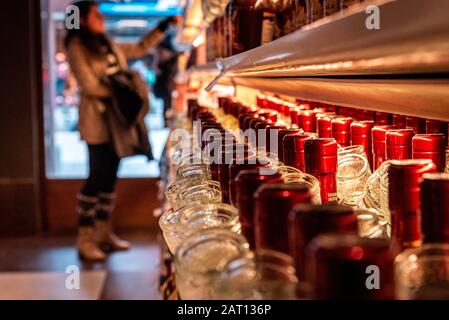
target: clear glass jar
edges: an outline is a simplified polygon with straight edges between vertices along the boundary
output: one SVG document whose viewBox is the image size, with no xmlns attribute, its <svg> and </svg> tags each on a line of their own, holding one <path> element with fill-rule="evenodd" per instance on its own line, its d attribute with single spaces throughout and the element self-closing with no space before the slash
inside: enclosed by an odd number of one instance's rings
<svg viewBox="0 0 449 320">
<path fill-rule="evenodd" d="M 357 216 L 358 224 L 358 232 L 359 236 L 366 238 L 388 238 L 387 225 L 387 221 L 382 218 L 378 213 L 378 212 L 372 209 L 358 209 L 353 212 Z"/>
<path fill-rule="evenodd" d="M 391 162 L 389 161 L 384 161 L 381 165 L 369 178 L 364 188 L 363 203 L 363 207 L 376 210 L 388 223 L 388 229 L 390 229 L 391 223 L 391 219 L 388 208 L 388 172 Z"/>
<path fill-rule="evenodd" d="M 395 291 L 397 299 L 406 300 L 449 300 L 449 244 L 425 244 L 420 248 L 410 249 L 406 250 L 398 255 L 395 260 Z"/>
<path fill-rule="evenodd" d="M 200 178 L 201 179 L 181 178 L 183 179 L 178 179 L 176 180 L 166 189 L 165 194 L 166 198 L 170 205 L 174 204 L 180 191 L 188 188 L 191 186 L 202 184 L 205 180 Z"/>
<path fill-rule="evenodd" d="M 386 220 L 389 227 L 389 233 L 390 235 L 391 219 L 391 215 L 389 209 L 388 200 L 389 202 L 389 196 L 388 187 L 389 189 L 388 171 L 385 172 L 381 174 L 383 174 L 380 179 L 380 210 L 382 217 Z"/>
<path fill-rule="evenodd" d="M 185 178 L 194 179 L 210 179 L 211 177 L 211 172 L 208 165 L 203 163 L 199 163 L 201 164 L 184 164 L 180 165 L 177 171 L 176 176 L 177 179 Z"/>
<path fill-rule="evenodd" d="M 173 254 L 178 246 L 182 238 L 182 233 L 177 226 L 179 221 L 180 213 L 179 211 L 175 211 L 171 209 L 164 212 L 159 219 L 159 225 L 162 231 L 163 237 L 171 253 Z"/>
<path fill-rule="evenodd" d="M 363 146 L 350 146 L 346 147 L 343 147 L 338 150 L 338 166 L 336 180 L 337 178 L 337 194 L 340 202 L 345 205 L 355 206 L 359 198 L 363 196 L 363 191 L 368 179 L 371 174 L 370 166 L 365 154 Z"/>
<path fill-rule="evenodd" d="M 293 259 L 289 256 L 280 252 L 269 250 L 261 250 L 249 254 L 245 257 L 231 261 L 227 265 L 217 278 L 215 286 L 216 298 L 226 300 L 291 300 L 297 298 L 297 290 L 298 282 L 293 265 Z"/>
<path fill-rule="evenodd" d="M 219 182 L 212 180 L 200 180 L 200 183 L 195 184 L 193 183 L 179 189 L 174 202 L 169 203 L 173 209 L 177 209 L 187 205 L 192 202 L 196 201 L 200 201 L 202 203 L 212 203 L 216 204 L 222 202 L 222 195 L 220 186 Z"/>
<path fill-rule="evenodd" d="M 305 173 L 285 173 L 287 174 L 283 174 L 282 179 L 283 177 L 283 182 L 287 184 L 296 183 L 304 183 L 309 186 L 310 192 L 312 196 L 312 204 L 316 204 L 317 205 L 321 204 L 320 187 L 320 185 L 319 180 L 312 175 Z"/>
<path fill-rule="evenodd" d="M 188 134 L 190 135 L 187 136 L 181 141 L 177 143 L 171 147 L 169 153 L 169 157 L 172 163 L 175 164 L 179 164 L 181 158 L 190 155 L 201 153 L 201 149 L 196 146 L 196 142 L 192 135 Z"/>
<path fill-rule="evenodd" d="M 244 237 L 236 233 L 225 230 L 220 230 L 215 229 L 200 232 L 192 235 L 183 241 L 176 251 L 175 258 L 175 264 L 177 287 L 180 298 L 184 300 L 209 300 L 215 298 L 215 283 L 218 276 L 229 262 L 235 259 L 243 257 L 248 253 L 248 244 Z"/>
<path fill-rule="evenodd" d="M 203 204 L 186 207 L 181 211 L 179 219 L 178 226 L 183 234 L 186 236 L 201 230 L 216 228 L 217 229 L 225 229 L 239 234 L 241 229 L 239 221 L 238 210 L 230 205 L 221 203 L 219 204 Z"/>
<path fill-rule="evenodd" d="M 281 175 L 294 174 L 299 174 L 304 173 L 298 169 L 294 167 L 289 166 L 281 164 L 275 166 L 278 170 L 278 171 Z"/>
</svg>

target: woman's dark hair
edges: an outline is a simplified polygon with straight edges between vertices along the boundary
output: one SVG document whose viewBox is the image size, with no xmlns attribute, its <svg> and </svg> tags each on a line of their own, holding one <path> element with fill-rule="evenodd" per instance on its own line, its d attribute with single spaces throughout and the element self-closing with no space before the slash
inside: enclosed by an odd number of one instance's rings
<svg viewBox="0 0 449 320">
<path fill-rule="evenodd" d="M 111 49 L 110 43 L 107 37 L 103 34 L 94 34 L 84 26 L 80 24 L 80 29 L 73 28 L 68 30 L 64 39 L 64 45 L 66 49 L 73 38 L 79 38 L 83 44 L 91 53 L 96 54 L 101 54 Z M 71 3 L 78 7 L 79 12 L 80 16 L 80 20 L 86 19 L 90 11 L 93 6 L 97 6 L 97 3 L 91 0 L 82 0 Z"/>
</svg>

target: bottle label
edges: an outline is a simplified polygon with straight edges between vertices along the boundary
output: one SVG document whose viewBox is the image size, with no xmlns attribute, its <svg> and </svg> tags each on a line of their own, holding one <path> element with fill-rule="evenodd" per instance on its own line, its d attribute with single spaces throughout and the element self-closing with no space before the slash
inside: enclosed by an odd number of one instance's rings
<svg viewBox="0 0 449 320">
<path fill-rule="evenodd" d="M 265 12 L 263 14 L 262 26 L 261 41 L 261 45 L 268 43 L 272 41 L 273 41 L 274 36 L 274 32 L 275 16 L 273 13 Z"/>
</svg>

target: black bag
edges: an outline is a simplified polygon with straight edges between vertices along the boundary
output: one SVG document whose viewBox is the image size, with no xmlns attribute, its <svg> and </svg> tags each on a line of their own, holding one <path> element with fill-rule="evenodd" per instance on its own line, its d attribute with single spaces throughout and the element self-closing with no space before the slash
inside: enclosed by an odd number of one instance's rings
<svg viewBox="0 0 449 320">
<path fill-rule="evenodd" d="M 135 80 L 135 76 L 132 72 L 124 70 L 120 70 L 112 75 L 108 76 L 108 80 L 112 93 L 112 102 L 115 106 L 119 117 L 123 124 L 130 126 L 134 124 L 144 104 L 144 100 L 139 93 Z"/>
</svg>

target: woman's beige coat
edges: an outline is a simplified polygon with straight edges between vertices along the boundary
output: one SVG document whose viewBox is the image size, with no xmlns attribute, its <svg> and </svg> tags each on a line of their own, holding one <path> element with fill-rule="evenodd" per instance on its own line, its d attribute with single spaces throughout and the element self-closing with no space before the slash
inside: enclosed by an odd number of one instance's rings
<svg viewBox="0 0 449 320">
<path fill-rule="evenodd" d="M 108 62 L 106 56 L 96 56 L 91 54 L 81 42 L 79 38 L 73 38 L 69 44 L 67 50 L 69 65 L 77 81 L 80 88 L 79 122 L 78 127 L 81 138 L 89 144 L 98 144 L 112 142 L 111 132 L 108 129 L 108 123 L 105 116 L 106 106 L 102 101 L 102 98 L 111 97 L 110 89 L 100 80 L 105 77 L 108 66 Z M 112 47 L 118 59 L 119 64 L 122 69 L 127 69 L 127 59 L 139 58 L 145 55 L 150 48 L 154 47 L 162 40 L 164 33 L 156 29 L 147 34 L 137 43 L 116 43 L 112 42 Z M 125 156 L 133 154 L 124 154 L 118 150 L 119 156 Z M 140 120 L 143 126 L 143 115 Z M 144 112 L 148 112 L 148 105 Z"/>
</svg>

